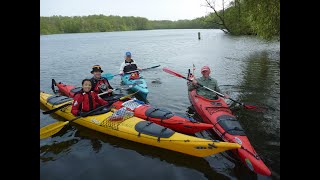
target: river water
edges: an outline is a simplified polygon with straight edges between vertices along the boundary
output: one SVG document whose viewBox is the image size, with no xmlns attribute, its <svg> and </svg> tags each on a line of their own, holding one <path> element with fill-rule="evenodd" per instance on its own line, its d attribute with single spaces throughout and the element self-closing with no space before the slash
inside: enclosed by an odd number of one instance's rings
<svg viewBox="0 0 320 180">
<path fill-rule="evenodd" d="M 146 71 L 142 74 L 147 81 L 150 92 L 147 101 L 154 106 L 166 108 L 179 115 L 186 116 L 190 103 L 188 99 L 186 81 L 166 73 L 161 68 L 166 67 L 185 75 L 195 64 L 195 76 L 200 77 L 200 70 L 203 65 L 209 65 L 211 69 L 211 76 L 217 79 L 221 90 L 233 98 L 250 105 L 258 106 L 259 110 L 247 110 L 231 102 L 227 101 L 244 128 L 248 137 L 255 149 L 274 174 L 270 177 L 265 177 L 253 173 L 227 153 L 223 153 L 204 158 L 198 158 L 121 139 L 100 133 L 74 124 L 65 128 L 56 135 L 46 139 L 40 140 L 40 178 L 48 180 L 55 179 L 139 179 L 143 178 L 192 180 L 197 179 L 280 179 L 280 42 L 268 42 L 249 36 L 243 36 L 239 37 L 226 35 L 221 30 L 157 30 L 118 32 L 63 34 L 40 36 L 40 89 L 51 94 L 51 78 L 64 83 L 80 86 L 83 78 L 90 77 L 91 67 L 96 64 L 101 65 L 105 73 L 118 73 L 126 51 L 131 51 L 132 57 L 142 69 L 157 65 L 161 67 Z M 48 110 L 41 105 L 40 114 L 40 127 L 64 119 L 54 114 L 44 116 L 41 112 Z M 113 87 L 118 87 L 120 83 L 120 77 L 114 77 L 110 82 Z M 201 40 L 198 40 L 198 32 L 201 32 Z"/>
</svg>

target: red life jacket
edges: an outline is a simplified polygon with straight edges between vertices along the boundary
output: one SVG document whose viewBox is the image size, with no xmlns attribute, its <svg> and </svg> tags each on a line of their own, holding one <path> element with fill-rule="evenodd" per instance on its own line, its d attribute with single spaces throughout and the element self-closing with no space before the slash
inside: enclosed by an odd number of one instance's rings
<svg viewBox="0 0 320 180">
<path fill-rule="evenodd" d="M 101 105 L 100 106 L 107 104 L 108 102 L 99 97 L 98 96 L 96 92 L 91 91 L 88 93 L 86 93 L 81 90 L 81 91 L 74 96 L 74 101 L 73 101 L 71 113 L 76 116 L 78 116 L 78 113 L 79 111 L 84 112 L 88 112 L 94 110 L 92 109 L 96 109 L 97 105 Z"/>
<path fill-rule="evenodd" d="M 106 86 L 105 92 L 106 91 L 109 89 L 113 89 L 109 83 L 108 80 L 102 78 L 98 80 L 93 77 L 92 79 L 91 77 L 91 81 L 92 85 L 91 91 L 93 91 L 97 93 L 101 93 L 105 91 L 101 91 L 99 87 L 101 85 L 105 84 Z M 108 93 L 110 97 L 111 94 L 112 93 Z"/>
</svg>

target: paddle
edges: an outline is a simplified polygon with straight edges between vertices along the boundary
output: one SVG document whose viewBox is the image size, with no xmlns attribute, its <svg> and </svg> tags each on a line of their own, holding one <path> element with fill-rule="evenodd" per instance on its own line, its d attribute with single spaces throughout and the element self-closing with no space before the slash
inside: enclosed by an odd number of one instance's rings
<svg viewBox="0 0 320 180">
<path fill-rule="evenodd" d="M 104 108 L 104 107 L 109 106 L 114 103 L 112 102 L 97 108 L 89 112 L 81 114 L 81 115 L 74 118 L 70 120 L 63 122 L 56 122 L 54 123 L 41 128 L 40 131 L 40 139 L 48 138 L 49 137 L 55 134 L 60 131 L 63 127 L 71 122 L 76 120 L 82 117 L 87 116 L 94 112 Z M 119 99 L 119 100 L 123 100 L 130 97 L 135 94 L 139 92 L 139 90 L 134 93 L 124 96 L 120 98 Z"/>
<path fill-rule="evenodd" d="M 171 70 L 167 68 L 163 68 L 163 72 L 164 71 L 175 76 L 185 79 L 191 82 L 193 81 L 189 79 L 178 73 Z M 237 101 L 229 97 L 226 99 L 230 99 L 230 100 L 235 102 L 241 105 L 247 109 L 254 109 L 258 107 L 254 106 L 246 105 L 244 103 Z M 222 94 L 209 88 L 198 83 L 196 84 L 199 85 L 199 86 L 204 88 L 210 91 L 214 92 L 220 96 L 226 98 L 225 95 Z"/>
<path fill-rule="evenodd" d="M 120 74 L 113 74 L 115 75 L 107 73 L 106 74 L 102 74 L 102 77 L 108 80 L 114 79 L 112 78 L 115 76 L 122 75 Z M 158 66 L 154 66 L 147 68 L 142 69 L 142 70 L 140 71 L 145 70 L 156 68 L 160 66 L 161 65 L 156 65 Z M 125 73 L 127 74 L 139 71 L 140 70 L 136 70 L 127 72 Z"/>
<path fill-rule="evenodd" d="M 71 103 L 63 104 L 65 105 L 60 106 L 57 108 L 42 112 L 44 114 L 50 114 L 55 112 L 65 107 L 72 105 L 72 101 Z"/>
<path fill-rule="evenodd" d="M 65 107 L 72 105 L 72 103 L 69 103 L 65 104 L 54 109 L 49 110 L 41 113 L 45 114 L 50 114 L 55 112 Z M 132 84 L 126 85 L 121 86 L 123 87 L 118 88 L 111 90 L 114 91 L 119 89 L 123 89 L 126 90 L 132 88 L 134 86 L 143 83 L 140 81 L 138 81 Z M 110 92 L 105 91 L 107 92 L 104 92 L 97 95 L 100 96 L 108 93 Z"/>
</svg>

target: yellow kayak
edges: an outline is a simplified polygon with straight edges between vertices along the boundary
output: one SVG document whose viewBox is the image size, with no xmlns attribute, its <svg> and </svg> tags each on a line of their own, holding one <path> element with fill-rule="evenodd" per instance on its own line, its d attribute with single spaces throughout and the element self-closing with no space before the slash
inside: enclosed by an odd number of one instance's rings
<svg viewBox="0 0 320 180">
<path fill-rule="evenodd" d="M 225 151 L 240 148 L 240 145 L 236 143 L 222 142 L 217 142 L 178 133 L 170 129 L 142 119 L 133 116 L 127 119 L 118 121 L 111 121 L 107 119 L 114 113 L 110 112 L 93 115 L 92 116 L 82 117 L 74 121 L 73 122 L 88 128 L 107 134 L 132 141 L 153 146 L 170 150 L 198 157 L 204 157 Z M 73 101 L 73 99 L 65 96 L 53 95 L 42 92 L 40 92 L 40 102 L 50 110 L 56 108 Z M 58 115 L 68 120 L 75 118 L 75 117 L 71 112 L 71 105 L 54 112 Z"/>
</svg>

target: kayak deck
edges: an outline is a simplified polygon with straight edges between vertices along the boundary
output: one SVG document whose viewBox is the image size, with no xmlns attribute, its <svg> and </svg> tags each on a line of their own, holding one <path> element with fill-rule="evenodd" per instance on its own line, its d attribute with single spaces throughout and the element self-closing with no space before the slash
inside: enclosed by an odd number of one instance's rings
<svg viewBox="0 0 320 180">
<path fill-rule="evenodd" d="M 244 129 L 241 127 L 240 123 L 232 113 L 225 101 L 220 97 L 216 100 L 207 99 L 197 94 L 196 90 L 188 91 L 189 99 L 191 103 L 204 122 L 213 124 L 214 126 L 212 129 L 216 135 L 226 142 L 231 142 L 238 143 L 242 147 L 238 149 L 232 151 L 250 170 L 255 172 L 266 176 L 270 176 L 271 172 L 259 156 L 254 149 L 245 133 Z M 187 77 L 191 79 L 191 76 Z"/>
<path fill-rule="evenodd" d="M 109 112 L 107 113 L 79 118 L 73 122 L 88 128 L 107 134 L 132 141 L 153 146 L 170 150 L 198 157 L 204 157 L 240 147 L 237 143 L 217 142 L 199 138 L 178 133 L 168 128 L 163 127 L 154 123 L 146 121 L 136 117 L 132 117 L 121 121 L 111 121 L 106 118 L 110 117 L 113 113 Z M 48 102 L 47 99 L 53 95 L 51 95 L 40 91 L 40 102 L 45 105 L 49 109 L 53 109 L 72 101 L 68 101 L 55 105 Z M 68 120 L 75 118 L 75 117 L 71 112 L 71 107 L 69 106 L 54 112 L 58 115 Z"/>
</svg>

